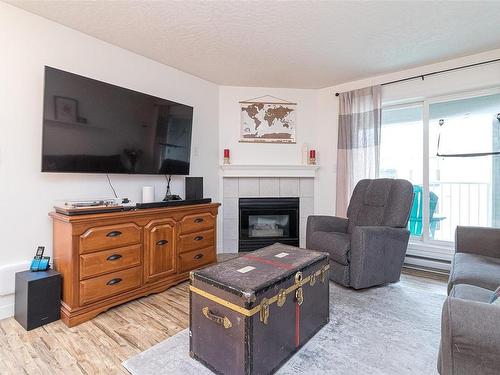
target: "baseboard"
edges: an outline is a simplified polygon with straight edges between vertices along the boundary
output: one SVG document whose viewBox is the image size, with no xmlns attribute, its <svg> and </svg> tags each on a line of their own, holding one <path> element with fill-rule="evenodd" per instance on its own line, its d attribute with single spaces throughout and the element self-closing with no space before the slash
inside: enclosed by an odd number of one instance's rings
<svg viewBox="0 0 500 375">
<path fill-rule="evenodd" d="M 3 296 L 13 294 L 15 290 L 15 276 L 16 272 L 24 271 L 29 269 L 30 262 L 22 262 L 4 265 L 0 266 L 0 297 Z"/>
<path fill-rule="evenodd" d="M 10 294 L 10 295 L 1 296 L 0 299 L 0 320 L 7 318 L 8 318 L 14 315 L 14 303 L 15 299 L 14 294 Z"/>
<path fill-rule="evenodd" d="M 21 262 L 19 263 L 9 264 L 0 266 L 0 319 L 4 319 L 10 317 L 14 315 L 15 289 L 15 276 L 16 272 L 20 272 L 29 268 L 30 262 Z"/>
</svg>

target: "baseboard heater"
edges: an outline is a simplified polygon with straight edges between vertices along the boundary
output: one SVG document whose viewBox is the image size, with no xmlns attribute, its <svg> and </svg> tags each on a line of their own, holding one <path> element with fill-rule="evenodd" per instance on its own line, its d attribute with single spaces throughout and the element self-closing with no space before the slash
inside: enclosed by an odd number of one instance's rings
<svg viewBox="0 0 500 375">
<path fill-rule="evenodd" d="M 404 267 L 409 268 L 417 269 L 429 272 L 433 272 L 435 273 L 448 275 L 451 264 L 451 261 L 426 257 L 411 255 L 407 255 L 405 260 Z M 415 259 L 415 262 L 407 262 Z M 428 265 L 424 264 L 428 262 Z"/>
</svg>

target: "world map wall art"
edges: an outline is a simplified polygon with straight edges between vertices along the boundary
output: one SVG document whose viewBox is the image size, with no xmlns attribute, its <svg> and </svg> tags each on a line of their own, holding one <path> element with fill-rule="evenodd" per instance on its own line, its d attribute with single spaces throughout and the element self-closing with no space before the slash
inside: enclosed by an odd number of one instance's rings
<svg viewBox="0 0 500 375">
<path fill-rule="evenodd" d="M 296 143 L 295 135 L 296 127 L 296 103 L 291 103 L 277 98 L 271 97 L 278 100 L 270 101 L 256 101 L 255 99 L 239 102 L 241 111 L 241 133 L 240 142 L 271 143 Z"/>
</svg>

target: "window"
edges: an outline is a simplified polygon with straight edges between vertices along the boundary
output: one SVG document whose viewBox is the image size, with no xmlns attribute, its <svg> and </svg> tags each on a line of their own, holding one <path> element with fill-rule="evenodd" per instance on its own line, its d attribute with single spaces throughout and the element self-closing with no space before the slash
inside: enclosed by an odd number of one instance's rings
<svg viewBox="0 0 500 375">
<path fill-rule="evenodd" d="M 495 183 L 495 175 L 500 175 L 498 160 L 498 155 L 492 156 L 492 152 L 498 151 L 499 145 L 498 132 L 500 125 L 497 115 L 500 111 L 500 94 L 495 94 L 429 104 L 429 186 L 431 197 L 429 204 L 430 230 L 430 238 L 438 240 L 453 241 L 456 225 L 491 226 L 495 221 L 493 215 L 497 214 L 494 208 L 500 204 L 500 199 L 493 199 L 493 194 L 498 188 L 499 178 Z M 483 154 L 489 155 L 477 156 Z"/>
<path fill-rule="evenodd" d="M 380 155 L 379 176 L 389 178 L 400 178 L 408 180 L 414 185 L 414 191 L 420 191 L 420 194 L 415 196 L 414 203 L 410 217 L 409 224 L 409 228 L 412 236 L 421 236 L 423 227 L 423 206 L 421 202 L 422 194 L 421 195 L 423 180 L 423 139 L 422 104 L 408 106 L 401 106 L 386 108 L 382 111 L 382 121 Z"/>
<path fill-rule="evenodd" d="M 464 96 L 450 100 L 433 100 L 411 105 L 387 107 L 382 110 L 382 120 L 379 177 L 404 178 L 413 183 L 415 196 L 409 222 L 409 228 L 412 236 L 427 241 L 440 241 L 453 242 L 456 225 L 500 226 L 500 156 L 494 153 L 500 153 L 500 93 L 486 95 Z"/>
</svg>

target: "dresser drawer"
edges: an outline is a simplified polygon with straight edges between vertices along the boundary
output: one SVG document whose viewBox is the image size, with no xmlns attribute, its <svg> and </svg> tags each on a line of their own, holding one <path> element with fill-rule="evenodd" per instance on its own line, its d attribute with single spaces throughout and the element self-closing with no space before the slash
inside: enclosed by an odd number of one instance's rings
<svg viewBox="0 0 500 375">
<path fill-rule="evenodd" d="M 141 242 L 141 228 L 133 223 L 127 223 L 123 224 L 96 227 L 88 229 L 85 233 L 80 236 L 80 253 L 87 253 L 99 250 L 119 247 L 139 243 Z"/>
<path fill-rule="evenodd" d="M 133 245 L 130 246 L 113 249 L 80 255 L 80 279 L 84 279 L 103 274 L 139 265 L 141 264 L 141 245 Z"/>
<path fill-rule="evenodd" d="M 181 235 L 180 238 L 180 244 L 179 248 L 181 253 L 188 252 L 196 249 L 205 248 L 211 246 L 215 246 L 215 233 L 214 229 L 208 230 L 189 234 Z"/>
<path fill-rule="evenodd" d="M 202 213 L 195 215 L 188 215 L 182 218 L 180 222 L 180 234 L 187 233 L 214 228 L 215 224 L 215 217 L 211 213 L 205 212 L 207 213 Z"/>
<path fill-rule="evenodd" d="M 82 281 L 80 281 L 80 304 L 83 305 L 93 301 L 100 300 L 125 291 L 139 287 L 141 285 L 142 275 L 142 266 L 136 267 L 112 273 Z"/>
<path fill-rule="evenodd" d="M 205 265 L 215 262 L 216 258 L 216 252 L 214 246 L 206 248 L 181 254 L 179 255 L 180 263 L 180 267 L 179 272 L 182 273 L 187 272 Z"/>
</svg>

